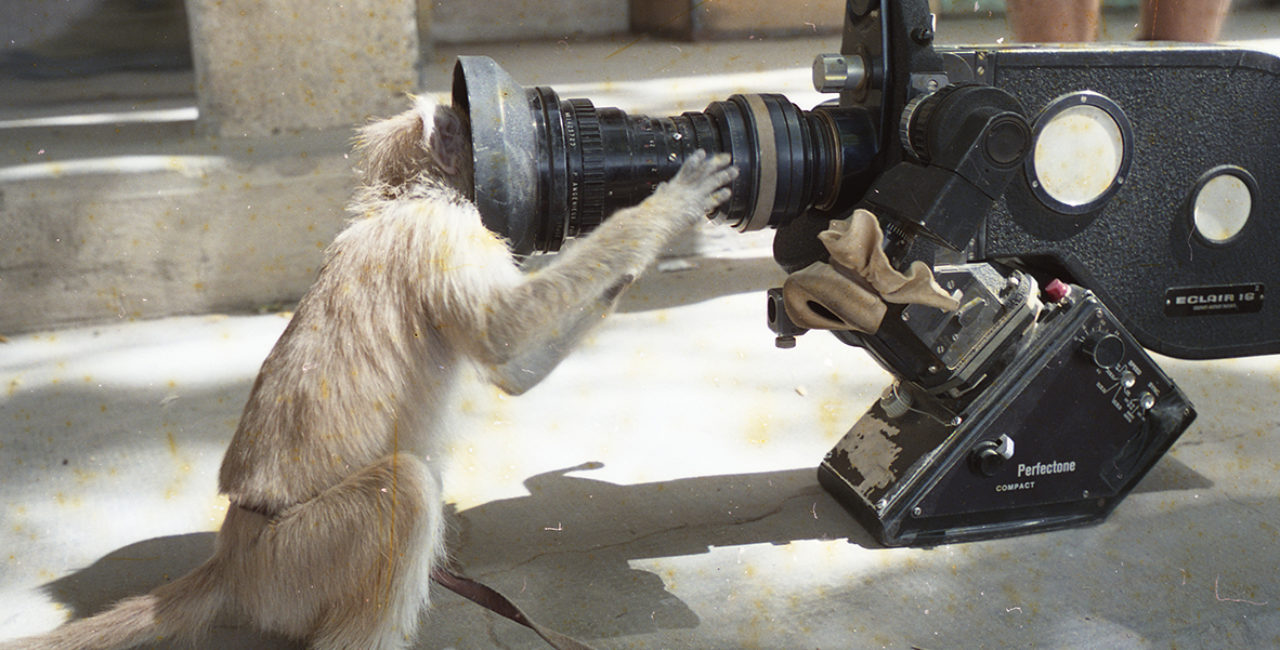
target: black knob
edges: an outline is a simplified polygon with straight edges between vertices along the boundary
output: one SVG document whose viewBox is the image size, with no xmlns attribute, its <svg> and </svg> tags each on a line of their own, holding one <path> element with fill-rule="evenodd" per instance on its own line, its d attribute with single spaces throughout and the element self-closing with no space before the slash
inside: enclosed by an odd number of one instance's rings
<svg viewBox="0 0 1280 650">
<path fill-rule="evenodd" d="M 1111 369 L 1116 367 L 1124 361 L 1126 349 L 1124 341 L 1117 334 L 1100 331 L 1089 334 L 1082 347 L 1083 352 L 1089 357 L 1094 364 L 1103 369 Z"/>
<path fill-rule="evenodd" d="M 1011 115 L 994 120 L 987 133 L 984 144 L 984 151 L 991 161 L 1002 166 L 1011 165 L 1020 162 L 1030 148 L 1031 136 L 1030 130 L 1025 121 L 1019 117 Z"/>
<path fill-rule="evenodd" d="M 1012 440 L 1003 434 L 998 440 L 989 440 L 978 443 L 971 452 L 969 460 L 971 468 L 976 472 L 986 477 L 993 477 L 1005 463 L 1012 457 L 1014 446 Z"/>
</svg>

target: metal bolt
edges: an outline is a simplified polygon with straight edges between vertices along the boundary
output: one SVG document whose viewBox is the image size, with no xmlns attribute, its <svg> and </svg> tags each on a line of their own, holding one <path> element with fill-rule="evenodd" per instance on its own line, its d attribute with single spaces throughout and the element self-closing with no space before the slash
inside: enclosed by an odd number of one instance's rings
<svg viewBox="0 0 1280 650">
<path fill-rule="evenodd" d="M 917 506 L 917 507 L 913 508 L 912 512 L 913 516 L 918 517 L 920 517 L 923 513 L 923 511 L 921 507 Z"/>
<path fill-rule="evenodd" d="M 897 419 L 903 416 L 911 410 L 913 400 L 910 393 L 900 389 L 900 385 L 896 383 L 887 388 L 882 395 L 878 403 L 884 411 L 886 417 L 890 419 Z"/>
<path fill-rule="evenodd" d="M 856 89 L 866 82 L 869 76 L 864 59 L 859 55 L 821 54 L 815 58 L 812 68 L 813 84 L 816 91 L 824 93 L 833 93 Z"/>
</svg>

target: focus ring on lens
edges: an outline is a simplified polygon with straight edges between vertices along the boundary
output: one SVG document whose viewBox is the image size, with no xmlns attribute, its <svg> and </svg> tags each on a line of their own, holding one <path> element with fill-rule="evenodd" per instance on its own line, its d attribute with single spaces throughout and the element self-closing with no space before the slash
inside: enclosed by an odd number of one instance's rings
<svg viewBox="0 0 1280 650">
<path fill-rule="evenodd" d="M 581 155 L 581 166 L 570 182 L 579 183 L 576 210 L 571 207 L 571 228 L 573 235 L 589 230 L 603 221 L 605 196 L 605 155 L 599 115 L 592 103 L 586 99 L 569 99 L 570 111 L 578 127 L 579 150 Z"/>
</svg>

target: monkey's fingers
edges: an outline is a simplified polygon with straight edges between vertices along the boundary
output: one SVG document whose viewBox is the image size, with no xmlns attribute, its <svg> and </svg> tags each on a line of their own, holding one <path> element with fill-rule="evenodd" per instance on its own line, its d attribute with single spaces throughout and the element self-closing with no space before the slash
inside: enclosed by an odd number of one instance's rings
<svg viewBox="0 0 1280 650">
<path fill-rule="evenodd" d="M 705 150 L 699 149 L 689 155 L 681 166 L 676 175 L 672 180 L 674 183 L 683 184 L 691 184 L 695 182 L 697 177 L 701 175 L 701 171 L 707 158 L 707 154 Z"/>
<path fill-rule="evenodd" d="M 726 184 L 737 176 L 736 168 L 731 165 L 731 155 L 727 153 L 720 153 L 699 162 L 697 171 L 701 172 L 701 178 L 722 184 Z"/>
<path fill-rule="evenodd" d="M 713 162 L 719 162 L 719 159 L 723 157 L 724 163 L 712 177 L 712 181 L 719 187 L 725 187 L 731 184 L 739 175 L 739 168 L 730 164 L 730 158 L 728 154 L 722 154 L 713 159 Z"/>
<path fill-rule="evenodd" d="M 710 206 L 707 211 L 709 212 L 712 210 L 728 201 L 731 196 L 731 191 L 728 187 L 723 187 L 710 195 Z"/>
<path fill-rule="evenodd" d="M 700 186 L 705 181 L 716 179 L 725 170 L 731 168 L 731 156 L 725 152 L 709 157 L 704 150 L 697 150 L 688 157 L 673 180 L 677 184 L 695 185 Z M 732 180 L 732 176 L 728 180 Z"/>
<path fill-rule="evenodd" d="M 738 169 L 732 165 L 730 155 L 722 153 L 708 159 L 700 161 L 694 166 L 685 165 L 690 170 L 686 182 L 697 189 L 709 192 L 728 185 L 738 176 Z"/>
<path fill-rule="evenodd" d="M 732 158 L 730 154 L 721 152 L 717 154 L 710 159 L 709 166 L 716 169 L 721 170 L 731 167 Z"/>
<path fill-rule="evenodd" d="M 707 183 L 703 186 L 711 190 L 709 197 L 709 205 L 708 212 L 728 201 L 731 196 L 730 184 L 737 178 L 739 171 L 736 167 L 727 165 L 728 155 L 723 154 L 716 157 L 712 162 L 720 162 L 719 160 L 723 155 L 725 165 L 720 167 L 716 172 L 707 179 Z"/>
<path fill-rule="evenodd" d="M 729 186 L 738 175 L 738 169 L 730 165 L 731 157 L 727 154 L 720 154 L 700 162 L 690 173 L 695 178 L 686 186 L 693 197 L 698 197 L 695 204 L 700 210 L 700 216 L 704 217 L 729 200 L 731 193 Z"/>
</svg>

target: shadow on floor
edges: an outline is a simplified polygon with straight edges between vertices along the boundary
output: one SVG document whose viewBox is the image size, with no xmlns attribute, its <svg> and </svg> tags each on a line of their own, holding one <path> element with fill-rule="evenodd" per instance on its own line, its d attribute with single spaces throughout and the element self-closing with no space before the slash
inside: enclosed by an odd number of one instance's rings
<svg viewBox="0 0 1280 650">
<path fill-rule="evenodd" d="M 847 538 L 865 547 L 873 540 L 839 512 L 839 508 L 817 485 L 811 468 L 766 473 L 694 478 L 627 486 L 571 476 L 570 472 L 599 468 L 599 463 L 531 477 L 525 483 L 530 496 L 488 503 L 451 515 L 455 564 L 465 573 L 504 591 L 536 618 L 569 634 L 593 638 L 624 636 L 666 628 L 695 628 L 700 619 L 666 589 L 660 576 L 630 568 L 629 560 L 703 553 L 712 547 L 762 543 L 785 544 L 795 540 Z M 123 547 L 84 569 L 43 586 L 48 595 L 71 608 L 74 618 L 94 615 L 124 597 L 142 594 L 193 569 L 213 553 L 213 532 L 155 538 Z M 228 619 L 221 622 L 199 647 L 276 648 L 302 647 L 279 639 L 264 638 Z M 431 634 L 446 634 L 451 620 L 431 620 L 445 628 Z M 186 646 L 162 644 L 155 649 Z M 527 580 L 527 584 L 509 584 L 513 580 Z"/>
<path fill-rule="evenodd" d="M 451 515 L 453 563 L 466 573 L 506 593 L 537 620 L 572 635 L 595 640 L 627 638 L 663 630 L 697 628 L 702 622 L 696 612 L 670 592 L 659 575 L 633 568 L 633 560 L 698 555 L 713 548 L 759 544 L 784 545 L 794 541 L 846 539 L 859 547 L 874 548 L 876 543 L 817 484 L 812 468 L 761 473 L 690 478 L 636 485 L 618 485 L 571 474 L 601 468 L 597 462 L 534 476 L 525 481 L 529 496 L 490 502 Z M 194 568 L 213 552 L 213 532 L 155 538 L 123 547 L 82 570 L 45 585 L 47 594 L 68 606 L 76 618 L 98 613 L 120 598 L 141 594 Z M 446 638 L 452 647 L 484 647 L 492 637 L 491 625 L 509 635 L 518 631 L 512 625 L 437 589 L 437 609 L 447 604 L 451 615 L 433 614 L 417 647 L 435 647 Z M 302 645 L 259 634 L 233 620 L 224 618 L 200 646 L 205 648 L 294 649 Z M 1143 492 L 1202 489 L 1212 484 L 1176 458 L 1164 458 L 1137 490 Z M 154 650 L 175 650 L 184 644 L 159 644 Z"/>
</svg>

